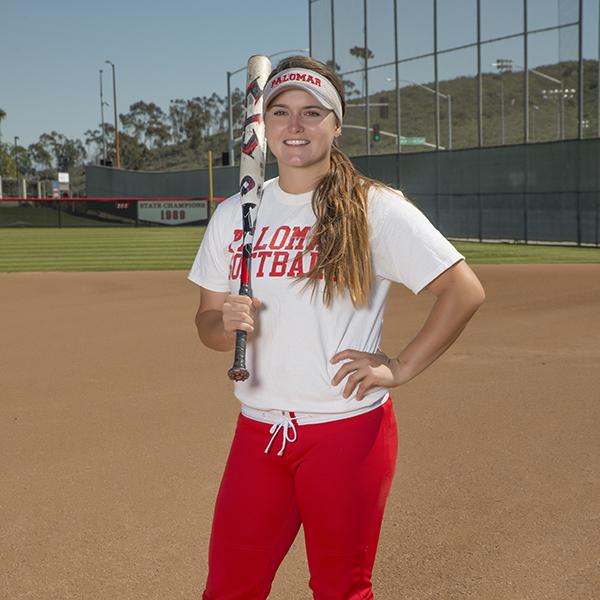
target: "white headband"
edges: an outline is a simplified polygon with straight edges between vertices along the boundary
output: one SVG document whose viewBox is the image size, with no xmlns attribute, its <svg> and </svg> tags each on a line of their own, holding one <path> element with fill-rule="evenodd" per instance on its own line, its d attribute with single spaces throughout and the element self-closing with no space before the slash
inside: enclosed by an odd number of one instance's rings
<svg viewBox="0 0 600 600">
<path fill-rule="evenodd" d="M 297 68 L 291 68 L 282 71 L 274 75 L 267 83 L 264 89 L 263 103 L 264 111 L 268 106 L 269 102 L 277 95 L 284 90 L 290 88 L 296 88 L 304 90 L 308 92 L 326 109 L 333 110 L 338 119 L 340 124 L 342 123 L 342 106 L 341 99 L 335 87 L 329 80 L 318 73 L 309 69 Z"/>
</svg>

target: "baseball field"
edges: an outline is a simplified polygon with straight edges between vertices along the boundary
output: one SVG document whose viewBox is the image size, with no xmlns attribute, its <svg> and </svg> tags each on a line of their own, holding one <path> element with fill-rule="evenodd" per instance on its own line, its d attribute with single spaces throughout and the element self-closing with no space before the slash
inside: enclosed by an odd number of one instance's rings
<svg viewBox="0 0 600 600">
<path fill-rule="evenodd" d="M 203 233 L 200 228 L 13 229 L 0 231 L 0 598 L 8 600 L 132 600 L 201 599 L 213 505 L 239 407 L 226 374 L 232 356 L 207 350 L 198 339 L 193 320 L 200 294 L 186 276 Z M 483 283 L 488 298 L 453 346 L 428 369 L 392 394 L 399 433 L 399 455 L 374 571 L 376 600 L 597 600 L 600 570 L 600 248 L 454 242 Z M 386 312 L 382 348 L 389 353 L 399 352 L 419 330 L 436 298 L 393 285 Z M 301 533 L 276 576 L 272 600 L 309 600 L 308 575 Z"/>
</svg>

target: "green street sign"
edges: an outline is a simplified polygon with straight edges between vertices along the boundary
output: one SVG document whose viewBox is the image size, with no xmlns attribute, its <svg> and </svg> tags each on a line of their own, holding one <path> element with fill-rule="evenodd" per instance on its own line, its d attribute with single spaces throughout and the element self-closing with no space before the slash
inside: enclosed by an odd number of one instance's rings
<svg viewBox="0 0 600 600">
<path fill-rule="evenodd" d="M 423 145 L 425 142 L 426 138 L 424 137 L 405 137 L 401 136 L 400 140 L 402 145 Z"/>
</svg>

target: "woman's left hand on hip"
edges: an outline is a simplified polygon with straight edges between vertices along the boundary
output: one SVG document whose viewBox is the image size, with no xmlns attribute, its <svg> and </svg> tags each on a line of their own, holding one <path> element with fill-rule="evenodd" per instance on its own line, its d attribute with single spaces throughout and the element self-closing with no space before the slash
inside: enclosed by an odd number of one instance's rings
<svg viewBox="0 0 600 600">
<path fill-rule="evenodd" d="M 377 387 L 394 388 L 409 380 L 403 373 L 402 365 L 398 359 L 389 357 L 383 353 L 369 353 L 350 349 L 336 353 L 331 359 L 331 363 L 335 364 L 343 360 L 348 361 L 343 364 L 330 383 L 335 386 L 348 376 L 343 392 L 343 397 L 348 398 L 357 387 L 356 400 L 362 400 L 369 390 Z"/>
</svg>

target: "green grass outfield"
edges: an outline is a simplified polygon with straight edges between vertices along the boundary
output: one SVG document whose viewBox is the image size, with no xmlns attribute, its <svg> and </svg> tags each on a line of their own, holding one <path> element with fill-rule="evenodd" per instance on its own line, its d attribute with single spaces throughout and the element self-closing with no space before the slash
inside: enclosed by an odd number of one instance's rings
<svg viewBox="0 0 600 600">
<path fill-rule="evenodd" d="M 190 269 L 204 231 L 204 227 L 154 228 L 123 228 L 113 227 L 87 228 L 36 228 L 0 229 L 0 272 L 47 271 L 92 271 Z M 536 244 L 486 243 L 452 241 L 470 264 L 562 263 L 600 263 L 600 248 L 540 245 Z"/>
</svg>

